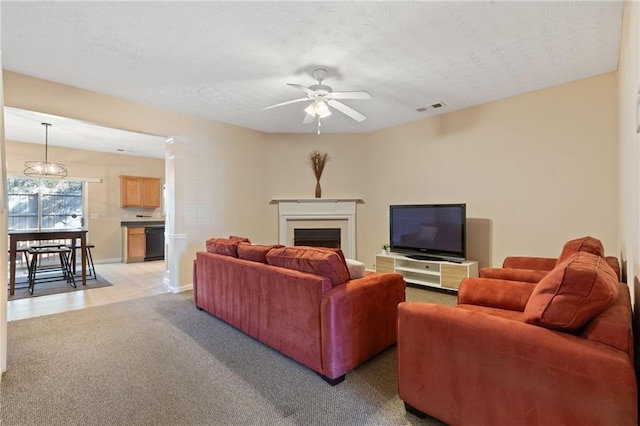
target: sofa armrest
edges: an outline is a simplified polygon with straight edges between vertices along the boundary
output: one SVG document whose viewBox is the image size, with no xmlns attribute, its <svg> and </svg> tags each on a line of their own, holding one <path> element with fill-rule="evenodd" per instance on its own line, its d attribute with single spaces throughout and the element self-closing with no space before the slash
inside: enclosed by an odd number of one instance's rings
<svg viewBox="0 0 640 426">
<path fill-rule="evenodd" d="M 556 258 L 534 257 L 527 257 L 509 256 L 511 257 L 506 257 L 503 263 L 503 268 L 521 269 L 525 269 L 546 271 L 550 271 L 556 266 L 557 260 Z"/>
<path fill-rule="evenodd" d="M 321 317 L 323 361 L 324 374 L 330 378 L 335 378 L 344 374 L 353 368 L 396 342 L 396 319 L 397 305 L 405 300 L 405 283 L 403 277 L 396 273 L 370 273 L 364 277 L 336 286 L 324 294 L 321 303 Z"/>
<path fill-rule="evenodd" d="M 540 281 L 543 277 L 547 275 L 549 271 L 528 269 L 506 268 L 482 268 L 479 272 L 479 276 L 482 278 L 489 278 L 507 280 L 535 283 Z"/>
<path fill-rule="evenodd" d="M 557 424 L 560 418 L 563 424 L 596 424 L 637 425 L 637 391 L 633 363 L 625 352 L 579 337 L 512 320 L 458 308 L 421 303 L 401 303 L 398 309 L 398 365 L 399 397 L 410 405 L 449 424 L 495 425 L 500 424 Z"/>
<path fill-rule="evenodd" d="M 462 281 L 458 291 L 458 304 L 466 304 L 477 305 L 508 310 L 523 312 L 527 302 L 536 284 L 531 283 L 506 280 L 482 278 L 467 278 Z"/>
</svg>

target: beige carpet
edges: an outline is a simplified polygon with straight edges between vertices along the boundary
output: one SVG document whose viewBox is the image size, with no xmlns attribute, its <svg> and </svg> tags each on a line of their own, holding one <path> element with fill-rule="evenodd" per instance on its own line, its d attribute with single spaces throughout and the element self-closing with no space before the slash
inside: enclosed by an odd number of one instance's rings
<svg viewBox="0 0 640 426">
<path fill-rule="evenodd" d="M 347 374 L 346 381 L 332 388 L 313 372 L 193 306 L 192 292 L 180 294 L 167 294 L 60 314 L 11 322 L 8 326 L 8 370 L 0 383 L 0 424 L 7 425 L 441 425 L 435 418 L 422 420 L 405 412 L 403 403 L 397 396 L 396 348 L 391 348 Z M 407 300 L 435 299 L 450 304 L 456 297 L 408 287 Z"/>
</svg>

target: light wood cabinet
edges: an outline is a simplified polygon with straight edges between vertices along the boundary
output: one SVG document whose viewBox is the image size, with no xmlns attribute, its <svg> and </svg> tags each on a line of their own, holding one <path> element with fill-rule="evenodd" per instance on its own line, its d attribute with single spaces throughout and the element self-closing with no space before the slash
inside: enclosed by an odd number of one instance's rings
<svg viewBox="0 0 640 426">
<path fill-rule="evenodd" d="M 145 237 L 145 227 L 128 227 L 126 230 L 126 255 L 125 262 L 127 263 L 144 261 L 146 248 Z"/>
<path fill-rule="evenodd" d="M 387 255 L 376 255 L 376 272 L 393 272 L 400 273 L 404 278 L 407 283 L 430 287 L 434 287 L 453 291 L 457 291 L 461 281 L 466 277 L 478 277 L 478 262 L 474 261 L 463 261 L 459 262 L 441 261 L 426 261 L 413 259 L 400 255 L 391 254 Z"/>
<path fill-rule="evenodd" d="M 131 207 L 158 208 L 161 204 L 161 180 L 157 178 L 133 176 L 120 176 L 121 184 L 121 207 Z"/>
</svg>

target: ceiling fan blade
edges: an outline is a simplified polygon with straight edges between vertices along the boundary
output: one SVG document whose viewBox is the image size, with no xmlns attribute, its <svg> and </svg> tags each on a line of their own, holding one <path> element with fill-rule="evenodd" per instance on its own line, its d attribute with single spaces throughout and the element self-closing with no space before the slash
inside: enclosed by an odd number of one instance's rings
<svg viewBox="0 0 640 426">
<path fill-rule="evenodd" d="M 269 106 L 262 108 L 263 110 L 267 110 L 269 109 L 278 107 L 286 105 L 309 100 L 308 96 L 307 98 L 301 98 L 285 102 Z"/>
<path fill-rule="evenodd" d="M 292 87 L 297 88 L 304 91 L 305 92 L 309 95 L 312 96 L 316 97 L 314 96 L 316 95 L 314 91 L 304 86 L 298 84 L 288 83 L 286 84 Z"/>
<path fill-rule="evenodd" d="M 305 113 L 305 117 L 303 121 L 303 124 L 309 124 L 315 121 L 315 117 L 307 113 L 306 115 Z"/>
<path fill-rule="evenodd" d="M 372 97 L 368 92 L 364 91 L 348 91 L 346 92 L 331 92 L 329 95 L 330 98 L 335 99 L 371 99 Z"/>
<path fill-rule="evenodd" d="M 367 117 L 346 105 L 338 101 L 334 100 L 328 100 L 327 103 L 330 106 L 350 117 L 358 122 L 363 122 Z"/>
</svg>

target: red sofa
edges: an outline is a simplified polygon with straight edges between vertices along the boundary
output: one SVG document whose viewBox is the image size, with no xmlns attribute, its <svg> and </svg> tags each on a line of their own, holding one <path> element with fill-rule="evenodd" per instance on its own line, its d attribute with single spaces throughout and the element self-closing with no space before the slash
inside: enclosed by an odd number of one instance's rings
<svg viewBox="0 0 640 426">
<path fill-rule="evenodd" d="M 196 307 L 209 313 L 316 372 L 332 385 L 342 382 L 348 371 L 396 343 L 396 317 L 397 305 L 405 300 L 405 283 L 401 275 L 393 273 L 370 273 L 352 280 L 341 251 L 308 247 L 257 246 L 232 240 L 212 239 L 207 242 L 207 252 L 198 252 L 194 264 L 194 298 Z"/>
<path fill-rule="evenodd" d="M 615 272 L 602 257 L 587 253 L 575 253 L 559 264 L 536 284 L 499 279 L 467 278 L 460 285 L 457 306 L 452 307 L 421 303 L 401 303 L 398 309 L 398 354 L 399 394 L 409 412 L 422 416 L 426 413 L 451 425 L 637 425 L 638 415 L 631 307 L 628 287 L 617 280 Z"/>
</svg>

